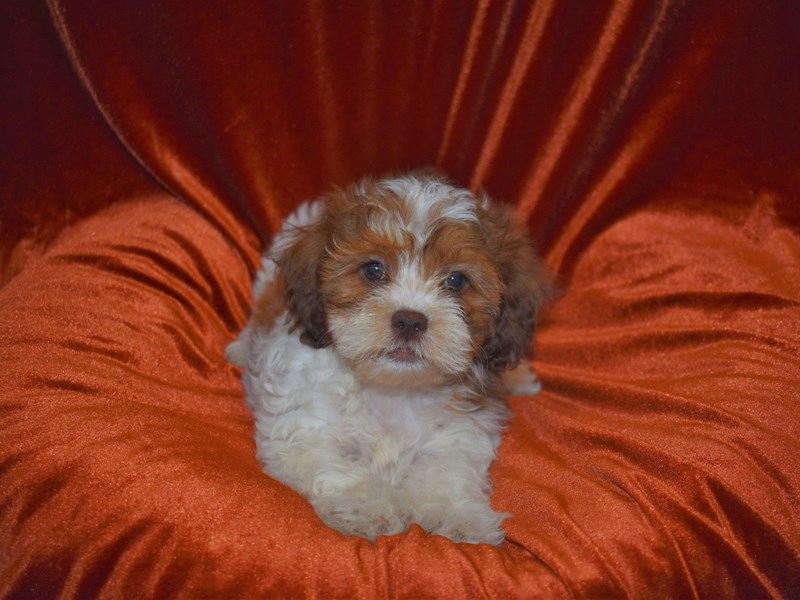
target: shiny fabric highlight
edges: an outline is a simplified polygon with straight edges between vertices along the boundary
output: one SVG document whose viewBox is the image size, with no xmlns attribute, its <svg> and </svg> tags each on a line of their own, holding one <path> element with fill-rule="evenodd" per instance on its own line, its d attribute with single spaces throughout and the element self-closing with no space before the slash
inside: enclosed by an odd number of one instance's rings
<svg viewBox="0 0 800 600">
<path fill-rule="evenodd" d="M 800 170 L 800 22 L 794 2 L 611 1 L 207 2 L 8 0 L 0 8 L 0 570 L 0 597 L 502 597 L 800 597 Z M 533 366 L 545 385 L 541 395 L 511 399 L 513 419 L 492 472 L 495 508 L 511 513 L 502 547 L 458 545 L 418 529 L 371 543 L 326 529 L 303 498 L 261 473 L 236 370 L 224 362 L 223 349 L 245 322 L 259 251 L 298 202 L 356 178 L 431 164 L 517 208 L 558 279 L 561 295 L 542 316 Z"/>
</svg>

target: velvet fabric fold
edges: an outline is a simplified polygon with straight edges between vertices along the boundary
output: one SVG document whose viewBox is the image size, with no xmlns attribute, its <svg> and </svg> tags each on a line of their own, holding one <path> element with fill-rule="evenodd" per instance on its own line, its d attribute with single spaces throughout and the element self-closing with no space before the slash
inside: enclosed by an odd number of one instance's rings
<svg viewBox="0 0 800 600">
<path fill-rule="evenodd" d="M 0 8 L 0 162 L 0 596 L 5 597 L 250 597 L 315 595 L 325 597 L 793 597 L 800 594 L 800 227 L 800 22 L 793 2 L 552 2 L 180 2 L 77 0 L 7 1 Z M 510 513 L 502 547 L 456 544 L 418 529 L 372 543 L 327 529 L 302 497 L 261 473 L 237 372 L 222 355 L 248 315 L 252 274 L 263 246 L 297 203 L 357 177 L 430 164 L 516 208 L 558 278 L 561 294 L 541 318 L 533 367 L 545 385 L 539 396 L 512 398 L 513 419 L 492 471 L 494 508 Z"/>
</svg>

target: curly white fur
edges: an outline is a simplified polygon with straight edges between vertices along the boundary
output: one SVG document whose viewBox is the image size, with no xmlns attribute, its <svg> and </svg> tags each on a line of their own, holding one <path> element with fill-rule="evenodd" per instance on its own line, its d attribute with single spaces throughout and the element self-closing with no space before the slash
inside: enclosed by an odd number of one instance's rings
<svg viewBox="0 0 800 600">
<path fill-rule="evenodd" d="M 490 509 L 487 470 L 494 459 L 506 413 L 501 403 L 479 414 L 446 410 L 454 391 L 448 387 L 409 390 L 360 385 L 352 371 L 332 348 L 314 349 L 302 343 L 282 320 L 272 331 L 252 331 L 244 380 L 248 403 L 255 416 L 257 454 L 269 474 L 306 496 L 326 523 L 339 530 L 370 538 L 404 531 L 411 522 L 455 540 L 498 544 L 504 538 L 499 526 L 505 516 Z M 229 353 L 231 357 L 239 351 L 234 342 Z"/>
</svg>

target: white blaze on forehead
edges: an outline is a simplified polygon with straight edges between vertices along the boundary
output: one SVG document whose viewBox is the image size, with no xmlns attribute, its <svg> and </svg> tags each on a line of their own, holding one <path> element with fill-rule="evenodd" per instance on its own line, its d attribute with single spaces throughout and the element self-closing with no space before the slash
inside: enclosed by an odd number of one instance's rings
<svg viewBox="0 0 800 600">
<path fill-rule="evenodd" d="M 420 223 L 425 223 L 436 218 L 443 218 L 464 221 L 478 222 L 475 212 L 475 198 L 468 190 L 455 187 L 439 180 L 423 180 L 410 176 L 378 181 L 378 187 L 388 190 L 400 198 L 404 198 L 413 212 L 413 218 Z"/>
<path fill-rule="evenodd" d="M 418 257 L 413 257 L 404 252 L 400 259 L 397 271 L 391 284 L 386 287 L 387 298 L 394 306 L 394 310 L 407 309 L 428 313 L 440 301 L 438 281 L 428 280 L 423 277 Z"/>
<path fill-rule="evenodd" d="M 392 236 L 397 234 L 398 229 L 406 230 L 413 235 L 417 243 L 424 243 L 436 223 L 442 220 L 478 223 L 476 211 L 477 200 L 469 190 L 455 187 L 439 180 L 431 179 L 422 179 L 412 176 L 406 176 L 378 181 L 375 185 L 379 192 L 387 192 L 404 201 L 410 210 L 407 219 L 401 215 L 384 213 L 379 217 L 375 215 L 375 219 L 371 225 L 383 234 Z M 357 193 L 366 195 L 367 191 L 361 183 L 357 188 Z"/>
</svg>

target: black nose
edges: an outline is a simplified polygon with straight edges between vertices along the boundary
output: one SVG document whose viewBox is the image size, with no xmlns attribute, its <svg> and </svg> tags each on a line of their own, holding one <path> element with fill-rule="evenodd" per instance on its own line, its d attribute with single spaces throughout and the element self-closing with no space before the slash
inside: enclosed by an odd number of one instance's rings
<svg viewBox="0 0 800 600">
<path fill-rule="evenodd" d="M 428 328 L 428 320 L 426 316 L 420 312 L 407 310 L 399 310 L 394 313 L 391 320 L 392 326 L 398 335 L 406 340 L 413 340 L 418 338 Z"/>
</svg>

